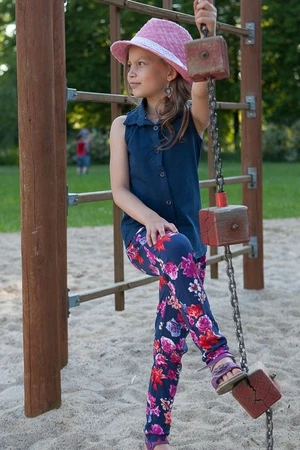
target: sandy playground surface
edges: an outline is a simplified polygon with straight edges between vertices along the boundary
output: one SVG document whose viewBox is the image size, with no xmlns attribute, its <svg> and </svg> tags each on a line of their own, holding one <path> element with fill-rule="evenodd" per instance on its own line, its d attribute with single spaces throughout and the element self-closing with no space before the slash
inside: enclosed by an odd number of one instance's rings
<svg viewBox="0 0 300 450">
<path fill-rule="evenodd" d="M 62 370 L 62 407 L 33 419 L 24 418 L 20 241 L 20 233 L 0 234 L 0 450 L 75 450 L 79 449 L 116 450 L 142 450 L 145 401 L 152 358 L 152 339 L 157 297 L 157 282 L 126 292 L 126 311 L 115 313 L 113 296 L 91 301 L 71 310 L 69 321 L 69 365 Z M 265 257 L 265 289 L 260 291 L 243 290 L 241 257 L 234 260 L 235 271 L 249 365 L 260 359 L 275 374 L 281 386 L 283 398 L 273 407 L 274 419 L 274 450 L 300 450 L 300 324 L 300 238 L 300 218 L 264 221 Z M 196 371 L 202 364 L 199 352 L 188 338 L 189 352 L 183 357 L 183 369 L 173 412 L 173 427 L 170 439 L 175 450 L 221 450 L 266 449 L 265 414 L 254 421 L 229 394 L 218 397 L 211 387 L 209 373 Z M 69 288 L 75 292 L 98 287 L 112 282 L 112 227 L 68 229 Z M 238 354 L 224 263 L 220 263 L 220 280 L 212 280 L 207 272 L 206 288 L 214 314 L 234 353 Z M 141 275 L 126 261 L 126 280 Z"/>
</svg>

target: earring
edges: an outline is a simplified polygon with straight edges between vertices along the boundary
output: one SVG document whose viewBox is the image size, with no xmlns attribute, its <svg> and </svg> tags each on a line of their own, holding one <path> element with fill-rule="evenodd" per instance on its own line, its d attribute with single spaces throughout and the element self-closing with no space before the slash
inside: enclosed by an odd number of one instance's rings
<svg viewBox="0 0 300 450">
<path fill-rule="evenodd" d="M 173 91 L 173 87 L 171 86 L 170 85 L 169 81 L 167 85 L 164 89 L 164 92 L 167 98 L 171 98 Z"/>
</svg>

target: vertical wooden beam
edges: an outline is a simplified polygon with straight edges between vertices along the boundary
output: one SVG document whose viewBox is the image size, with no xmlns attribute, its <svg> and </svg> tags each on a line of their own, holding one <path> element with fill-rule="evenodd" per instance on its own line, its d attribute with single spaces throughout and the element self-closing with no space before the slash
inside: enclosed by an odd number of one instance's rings
<svg viewBox="0 0 300 450">
<path fill-rule="evenodd" d="M 119 207 L 113 203 L 113 221 L 114 243 L 114 282 L 124 281 L 124 249 L 120 229 L 120 225 L 123 213 Z M 110 6 L 110 35 L 111 43 L 120 39 L 120 9 L 115 6 Z M 121 92 L 121 76 L 120 65 L 116 59 L 111 55 L 111 91 L 113 94 L 117 94 Z M 120 311 L 124 310 L 125 306 L 125 292 L 123 291 L 115 294 L 115 310 Z M 112 121 L 121 114 L 121 105 L 114 103 L 111 106 L 111 119 Z"/>
<path fill-rule="evenodd" d="M 249 207 L 249 218 L 250 236 L 257 238 L 258 248 L 258 256 L 254 258 L 244 257 L 244 287 L 247 289 L 262 289 L 264 285 L 263 254 L 263 227 L 262 204 L 262 141 L 261 118 L 261 0 L 241 0 L 241 27 L 248 27 L 248 24 L 253 24 L 255 28 L 254 38 L 255 40 L 254 44 L 248 44 L 246 38 L 241 38 L 241 101 L 245 101 L 247 96 L 254 96 L 255 100 L 255 117 L 250 117 L 246 110 L 242 112 L 242 168 L 243 174 L 247 174 L 248 168 L 253 167 L 257 169 L 257 187 L 254 189 L 249 189 L 247 185 L 243 183 L 243 203 Z"/>
<path fill-rule="evenodd" d="M 34 417 L 53 408 L 58 408 L 61 403 L 61 394 L 58 331 L 58 318 L 56 246 L 57 238 L 55 165 L 54 71 L 53 66 L 53 27 L 52 14 L 53 2 L 34 0 L 16 0 L 17 50 L 18 104 L 20 159 L 21 222 L 23 320 L 25 393 L 25 414 L 29 417 Z"/>
<path fill-rule="evenodd" d="M 57 255 L 58 277 L 57 276 L 59 309 L 60 355 L 61 368 L 67 364 L 68 360 L 68 301 L 67 278 L 67 198 L 66 177 L 67 163 L 66 140 L 66 70 L 65 37 L 64 2 L 61 0 L 53 0 L 53 37 L 54 59 L 54 77 L 55 111 L 55 138 L 56 160 L 57 214 Z"/>
</svg>

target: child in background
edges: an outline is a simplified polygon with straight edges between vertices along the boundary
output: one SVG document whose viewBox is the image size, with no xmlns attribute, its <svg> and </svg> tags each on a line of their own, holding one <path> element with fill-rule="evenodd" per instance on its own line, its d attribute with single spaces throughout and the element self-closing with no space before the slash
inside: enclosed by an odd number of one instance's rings
<svg viewBox="0 0 300 450">
<path fill-rule="evenodd" d="M 77 173 L 80 174 L 86 174 L 87 172 L 87 152 L 86 143 L 81 133 L 82 132 L 80 132 L 77 137 L 76 144 L 76 153 L 77 169 Z"/>
<path fill-rule="evenodd" d="M 167 20 L 151 19 L 141 29 L 131 41 L 117 41 L 111 47 L 111 52 L 125 67 L 125 83 L 136 98 L 142 99 L 138 106 L 125 116 L 120 116 L 112 123 L 110 136 L 111 154 L 110 166 L 111 184 L 114 201 L 124 212 L 121 228 L 128 258 L 136 268 L 145 273 L 159 276 L 159 300 L 156 319 L 153 352 L 154 359 L 147 398 L 145 432 L 145 450 L 172 450 L 168 440 L 171 424 L 171 412 L 182 366 L 182 358 L 187 349 L 186 338 L 189 333 L 201 353 L 203 362 L 211 369 L 212 383 L 218 394 L 224 394 L 246 375 L 235 361 L 213 315 L 203 286 L 206 266 L 206 246 L 201 243 L 198 212 L 201 207 L 198 173 L 203 134 L 209 122 L 208 96 L 205 82 L 192 83 L 187 74 L 184 42 L 192 39 L 188 32 L 176 23 Z M 195 22 L 199 32 L 201 23 L 206 23 L 210 37 L 216 34 L 216 10 L 211 0 L 194 1 Z"/>
</svg>

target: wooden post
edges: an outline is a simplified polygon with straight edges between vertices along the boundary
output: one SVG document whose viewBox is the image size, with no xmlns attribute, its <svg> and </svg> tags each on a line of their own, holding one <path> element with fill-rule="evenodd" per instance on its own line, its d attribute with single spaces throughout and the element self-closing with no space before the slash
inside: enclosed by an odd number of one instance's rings
<svg viewBox="0 0 300 450">
<path fill-rule="evenodd" d="M 123 214 L 122 210 L 113 202 L 113 219 L 114 241 L 114 282 L 124 281 L 124 252 L 123 243 L 120 230 L 120 225 Z M 110 38 L 112 43 L 115 41 L 120 39 L 120 10 L 115 6 L 110 6 Z M 121 78 L 120 65 L 116 59 L 111 54 L 111 91 L 114 95 L 120 93 Z M 115 293 L 115 311 L 123 311 L 125 307 L 125 294 L 124 291 Z M 121 105 L 114 103 L 111 106 L 111 119 L 112 121 L 121 114 Z"/>
<path fill-rule="evenodd" d="M 66 80 L 65 33 L 64 4 L 62 0 L 53 0 L 53 37 L 54 59 L 55 128 L 56 169 L 57 207 L 57 256 L 58 278 L 57 276 L 59 309 L 60 355 L 61 368 L 67 364 L 68 360 L 68 301 L 67 278 L 67 198 L 66 177 L 67 163 L 66 140 Z"/>
<path fill-rule="evenodd" d="M 249 220 L 250 236 L 257 240 L 257 257 L 251 258 L 244 256 L 244 287 L 247 289 L 262 289 L 264 285 L 263 254 L 263 233 L 262 200 L 262 142 L 261 119 L 261 0 L 241 0 L 241 27 L 255 26 L 254 43 L 247 43 L 247 38 L 241 38 L 241 101 L 246 101 L 246 96 L 253 96 L 255 100 L 255 114 L 249 115 L 249 111 L 242 111 L 242 170 L 243 174 L 247 174 L 249 168 L 255 167 L 257 171 L 257 187 L 254 189 L 249 189 L 247 185 L 243 183 L 243 203 L 249 207 Z"/>
<path fill-rule="evenodd" d="M 55 144 L 53 42 L 52 2 L 36 0 L 16 0 L 17 49 L 18 101 L 20 160 L 21 218 L 22 276 L 23 284 L 23 318 L 25 397 L 25 414 L 29 417 L 34 417 L 53 408 L 58 408 L 61 403 L 61 394 L 58 331 L 58 318 L 56 246 L 57 238 L 55 165 Z"/>
</svg>

